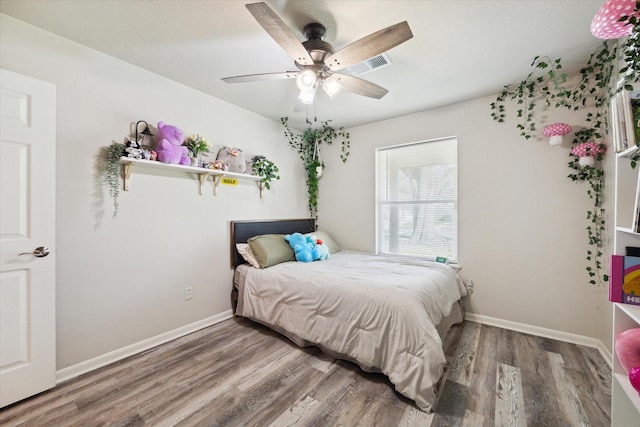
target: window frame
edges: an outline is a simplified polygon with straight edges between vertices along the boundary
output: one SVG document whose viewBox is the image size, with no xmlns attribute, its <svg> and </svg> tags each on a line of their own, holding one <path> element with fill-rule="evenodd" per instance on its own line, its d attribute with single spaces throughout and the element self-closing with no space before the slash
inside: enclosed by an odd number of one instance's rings
<svg viewBox="0 0 640 427">
<path fill-rule="evenodd" d="M 430 139 L 375 148 L 375 191 L 375 233 L 376 253 L 380 255 L 389 255 L 398 256 L 415 257 L 432 261 L 436 261 L 437 255 L 423 255 L 406 253 L 382 252 L 383 243 L 382 241 L 384 233 L 383 229 L 382 210 L 384 206 L 397 205 L 411 205 L 419 203 L 453 203 L 455 215 L 455 223 L 453 227 L 453 247 L 454 257 L 447 257 L 447 262 L 455 264 L 458 263 L 459 257 L 458 249 L 459 245 L 459 216 L 458 212 L 459 200 L 459 177 L 458 136 L 449 136 L 445 137 Z M 451 140 L 455 146 L 455 194 L 453 200 L 424 200 L 402 201 L 381 201 L 380 196 L 382 181 L 380 167 L 380 153 L 384 151 L 423 144 L 427 144 L 435 142 L 442 142 Z"/>
</svg>

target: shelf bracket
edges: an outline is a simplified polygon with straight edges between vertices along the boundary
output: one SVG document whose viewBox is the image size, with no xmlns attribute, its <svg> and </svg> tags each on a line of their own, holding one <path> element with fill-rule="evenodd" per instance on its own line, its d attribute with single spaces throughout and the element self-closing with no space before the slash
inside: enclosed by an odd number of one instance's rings
<svg viewBox="0 0 640 427">
<path fill-rule="evenodd" d="M 263 191 L 265 187 L 264 183 L 260 181 L 257 181 L 256 183 L 259 189 L 260 198 L 264 197 L 263 196 Z"/>
<path fill-rule="evenodd" d="M 213 176 L 214 188 L 214 196 L 217 196 L 217 189 L 222 177 L 222 175 L 215 175 Z"/>
<path fill-rule="evenodd" d="M 121 164 L 121 175 L 123 182 L 123 191 L 129 191 L 129 181 L 133 168 L 134 164 L 132 163 Z"/>
<path fill-rule="evenodd" d="M 203 195 L 203 186 L 207 179 L 210 174 L 208 173 L 198 173 L 199 187 L 199 194 L 202 195 Z"/>
</svg>

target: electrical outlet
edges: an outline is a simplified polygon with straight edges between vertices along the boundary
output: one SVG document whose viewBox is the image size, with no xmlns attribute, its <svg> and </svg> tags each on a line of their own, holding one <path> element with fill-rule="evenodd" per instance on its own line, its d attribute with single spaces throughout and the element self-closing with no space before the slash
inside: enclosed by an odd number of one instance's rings
<svg viewBox="0 0 640 427">
<path fill-rule="evenodd" d="M 186 288 L 185 289 L 185 300 L 191 300 L 193 297 L 193 292 L 192 287 L 188 287 Z"/>
</svg>

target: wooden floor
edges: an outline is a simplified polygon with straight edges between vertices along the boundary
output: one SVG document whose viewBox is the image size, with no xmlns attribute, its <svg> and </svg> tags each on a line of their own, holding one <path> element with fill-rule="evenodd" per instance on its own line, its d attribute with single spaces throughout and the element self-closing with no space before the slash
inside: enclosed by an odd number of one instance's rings
<svg viewBox="0 0 640 427">
<path fill-rule="evenodd" d="M 42 394 L 0 410 L 0 426 L 134 426 L 138 425 L 169 426 L 287 426 L 480 426 L 610 426 L 610 369 L 597 350 L 470 322 L 455 326 L 446 338 L 445 347 L 449 363 L 438 397 L 435 413 L 427 414 L 416 409 L 412 402 L 394 392 L 393 387 L 383 375 L 363 373 L 355 364 L 328 358 L 315 348 L 300 349 L 278 334 L 245 319 L 231 319 L 76 378 Z"/>
</svg>

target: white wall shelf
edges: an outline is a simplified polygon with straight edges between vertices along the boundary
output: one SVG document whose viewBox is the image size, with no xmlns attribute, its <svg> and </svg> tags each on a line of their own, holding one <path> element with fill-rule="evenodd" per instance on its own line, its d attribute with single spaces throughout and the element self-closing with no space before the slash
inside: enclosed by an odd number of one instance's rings
<svg viewBox="0 0 640 427">
<path fill-rule="evenodd" d="M 616 227 L 616 231 L 633 235 L 640 237 L 640 233 L 635 232 L 635 231 L 630 228 L 626 227 Z"/>
<path fill-rule="evenodd" d="M 158 168 L 168 170 L 178 170 L 190 173 L 195 174 L 199 182 L 199 194 L 203 196 L 203 188 L 206 181 L 211 177 L 214 184 L 214 195 L 217 196 L 217 188 L 224 177 L 231 178 L 255 181 L 259 189 L 261 199 L 262 198 L 264 186 L 259 176 L 203 168 L 176 164 L 169 164 L 156 161 L 135 159 L 126 157 L 121 157 L 120 161 L 121 167 L 121 175 L 123 182 L 123 191 L 129 191 L 129 181 L 135 165 L 146 167 Z"/>
<path fill-rule="evenodd" d="M 628 148 L 618 153 L 617 152 L 617 157 L 629 157 L 635 153 L 636 152 L 640 150 L 640 147 L 636 146 L 632 146 Z"/>
</svg>

